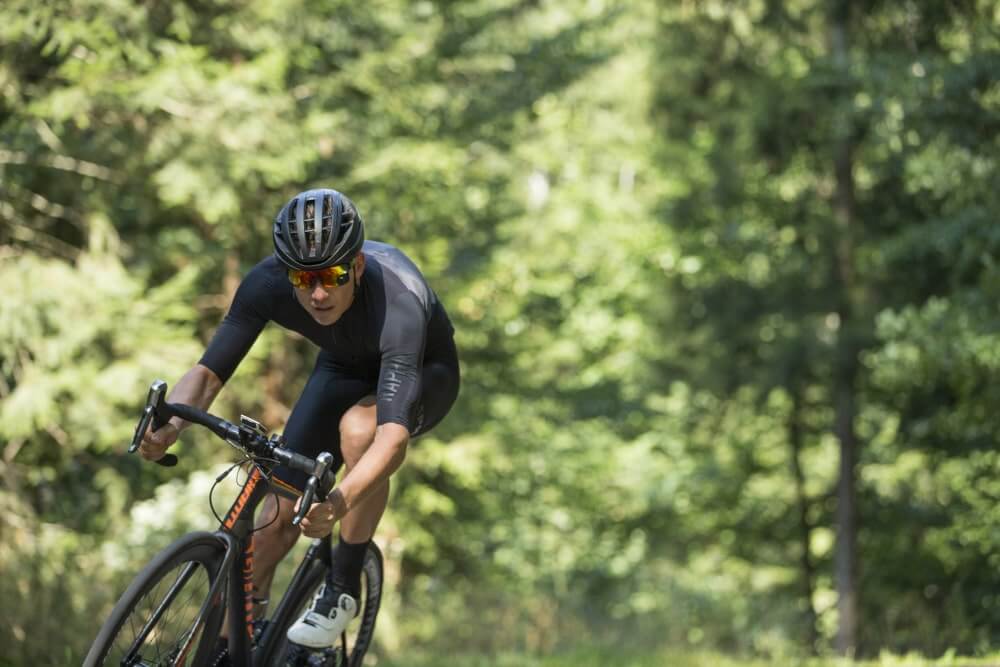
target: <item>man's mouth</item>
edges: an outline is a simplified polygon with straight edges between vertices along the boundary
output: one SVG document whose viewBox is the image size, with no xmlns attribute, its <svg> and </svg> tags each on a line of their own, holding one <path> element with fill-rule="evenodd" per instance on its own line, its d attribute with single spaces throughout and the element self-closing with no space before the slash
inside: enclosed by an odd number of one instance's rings
<svg viewBox="0 0 1000 667">
<path fill-rule="evenodd" d="M 332 305 L 324 307 L 313 305 L 313 309 L 321 312 L 333 310 L 334 306 Z"/>
</svg>

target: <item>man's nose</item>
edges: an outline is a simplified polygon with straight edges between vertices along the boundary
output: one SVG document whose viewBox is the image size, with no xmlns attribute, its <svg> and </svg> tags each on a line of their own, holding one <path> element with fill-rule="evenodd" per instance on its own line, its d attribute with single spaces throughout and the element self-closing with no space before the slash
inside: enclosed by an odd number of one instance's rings
<svg viewBox="0 0 1000 667">
<path fill-rule="evenodd" d="M 313 287 L 311 294 L 311 298 L 315 301 L 323 301 L 329 294 L 328 290 L 325 289 L 320 282 L 317 281 Z"/>
</svg>

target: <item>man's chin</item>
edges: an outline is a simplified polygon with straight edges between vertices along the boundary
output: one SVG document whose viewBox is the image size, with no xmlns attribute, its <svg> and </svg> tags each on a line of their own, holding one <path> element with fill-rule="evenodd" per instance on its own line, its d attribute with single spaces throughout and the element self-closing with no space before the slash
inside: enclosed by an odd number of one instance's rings
<svg viewBox="0 0 1000 667">
<path fill-rule="evenodd" d="M 314 320 L 323 325 L 333 324 L 338 319 L 337 312 L 335 308 L 321 310 L 317 309 L 311 309 L 310 312 Z"/>
</svg>

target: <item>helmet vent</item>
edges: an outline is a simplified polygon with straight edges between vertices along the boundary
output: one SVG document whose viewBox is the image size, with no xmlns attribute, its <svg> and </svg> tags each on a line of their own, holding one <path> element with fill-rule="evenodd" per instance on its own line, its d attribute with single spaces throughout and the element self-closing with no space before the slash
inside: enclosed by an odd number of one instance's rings
<svg viewBox="0 0 1000 667">
<path fill-rule="evenodd" d="M 316 222 L 315 217 L 315 200 L 307 200 L 305 207 L 304 220 L 304 240 L 306 249 L 305 254 L 308 257 L 315 257 L 318 255 Z"/>
<path fill-rule="evenodd" d="M 297 198 L 292 200 L 288 206 L 288 212 L 286 228 L 293 246 L 301 246 L 299 230 L 299 225 L 297 225 L 298 200 Z"/>
<path fill-rule="evenodd" d="M 355 216 L 352 207 L 345 207 L 340 222 L 339 220 L 340 234 L 341 238 L 348 238 L 355 221 Z"/>
<path fill-rule="evenodd" d="M 323 195 L 322 200 L 322 215 L 319 233 L 320 237 L 320 247 L 324 248 L 328 246 L 332 240 L 334 228 L 334 200 L 332 196 Z"/>
</svg>

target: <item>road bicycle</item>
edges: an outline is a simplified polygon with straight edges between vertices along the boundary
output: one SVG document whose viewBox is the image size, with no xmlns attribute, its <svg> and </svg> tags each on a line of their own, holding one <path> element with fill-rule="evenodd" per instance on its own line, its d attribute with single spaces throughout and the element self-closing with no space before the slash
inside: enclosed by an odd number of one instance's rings
<svg viewBox="0 0 1000 667">
<path fill-rule="evenodd" d="M 194 532 L 184 535 L 153 558 L 131 583 L 100 630 L 84 662 L 84 667 L 110 666 L 121 667 L 202 667 L 214 659 L 223 623 L 228 617 L 228 643 L 231 664 L 250 667 L 360 667 L 371 642 L 382 594 L 383 556 L 373 542 L 364 558 L 360 612 L 337 646 L 315 651 L 287 641 L 287 628 L 297 619 L 325 579 L 333 548 L 330 536 L 312 541 L 270 619 L 255 619 L 252 579 L 254 558 L 252 534 L 255 508 L 269 492 L 270 468 L 279 462 L 309 475 L 294 525 L 299 523 L 314 500 L 322 502 L 334 485 L 335 471 L 329 470 L 333 456 L 323 452 L 315 460 L 286 449 L 283 435 L 268 436 L 263 424 L 242 415 L 239 426 L 193 407 L 165 402 L 166 382 L 153 382 L 129 450 L 134 453 L 151 422 L 156 430 L 174 416 L 207 428 L 240 451 L 248 473 L 240 492 L 214 532 Z M 159 463 L 166 466 L 177 465 L 177 456 L 169 453 Z"/>
</svg>

